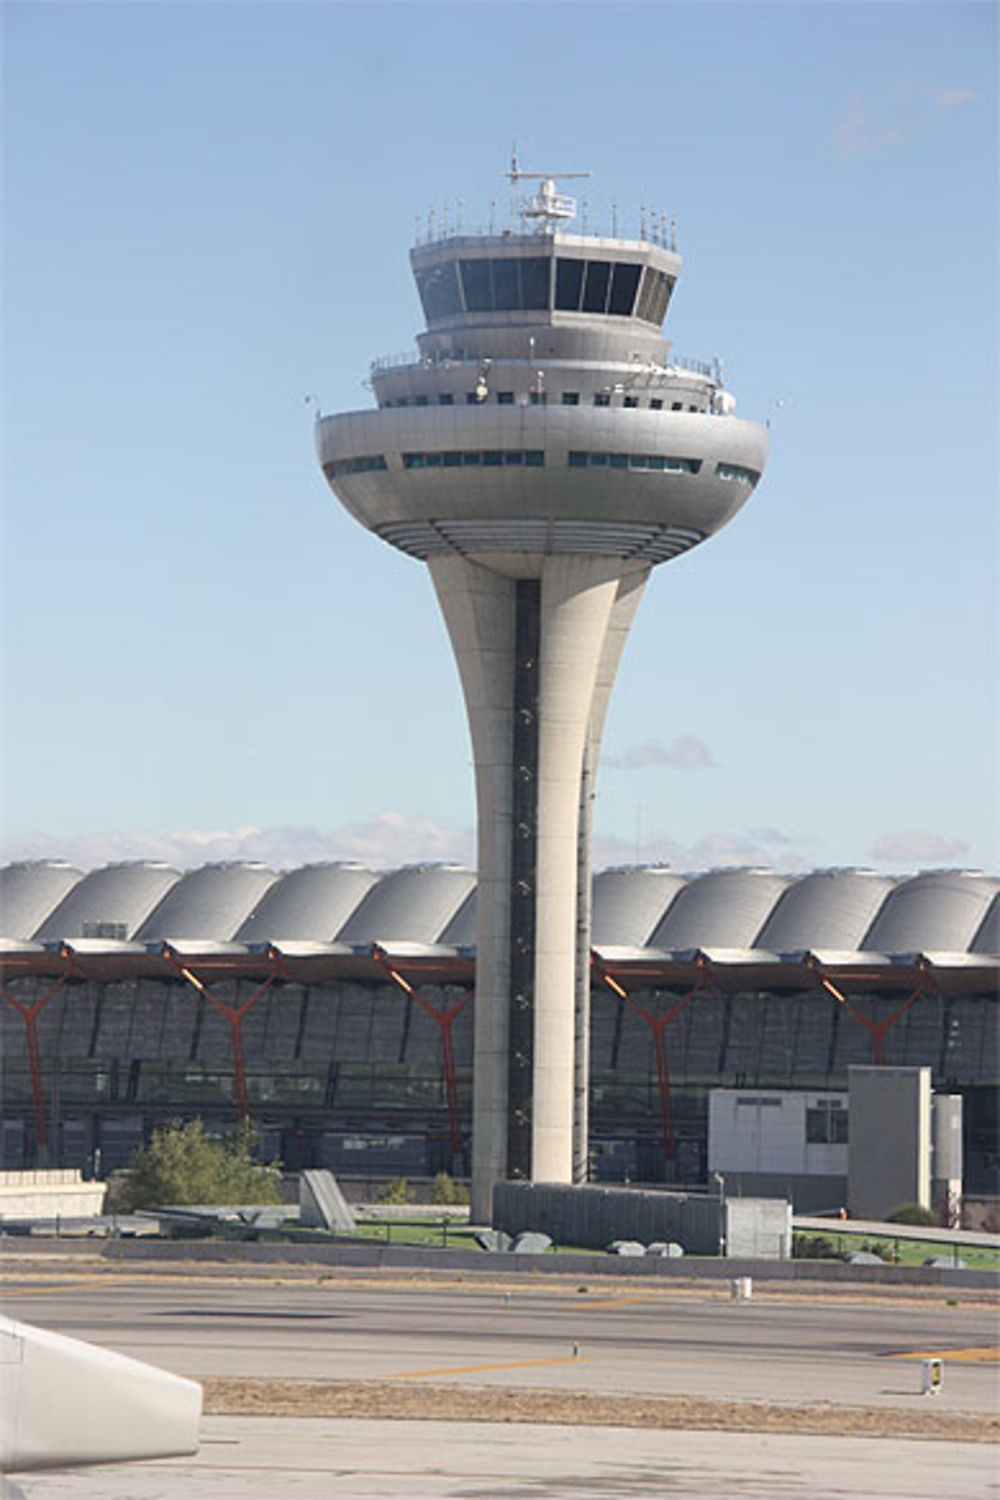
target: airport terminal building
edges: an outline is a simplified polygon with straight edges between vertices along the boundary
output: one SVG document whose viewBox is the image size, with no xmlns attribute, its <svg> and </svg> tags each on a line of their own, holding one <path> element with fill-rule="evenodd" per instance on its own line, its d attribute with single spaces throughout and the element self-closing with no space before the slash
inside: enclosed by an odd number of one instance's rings
<svg viewBox="0 0 1000 1500">
<path fill-rule="evenodd" d="M 248 1113 L 260 1132 L 262 1152 L 293 1170 L 315 1164 L 361 1180 L 468 1173 L 475 973 L 475 877 L 461 866 L 414 866 L 382 874 L 354 864 L 311 865 L 281 874 L 252 863 L 210 865 L 184 873 L 160 863 L 123 863 L 85 873 L 64 863 L 40 860 L 1 869 L 2 1167 L 77 1166 L 104 1175 L 122 1165 L 156 1126 L 196 1114 L 220 1132 Z M 804 1091 L 810 1141 L 844 1128 L 833 1108 L 853 1063 L 928 1067 L 935 1091 L 962 1096 L 965 1193 L 992 1196 L 998 1192 L 998 980 L 1000 976 L 1000 879 L 948 869 L 902 878 L 845 869 L 790 876 L 752 868 L 683 875 L 664 867 L 605 869 L 593 882 L 589 1175 L 592 1180 L 702 1184 L 708 1173 L 709 1093 L 724 1086 L 757 1103 L 769 1091 Z"/>
</svg>

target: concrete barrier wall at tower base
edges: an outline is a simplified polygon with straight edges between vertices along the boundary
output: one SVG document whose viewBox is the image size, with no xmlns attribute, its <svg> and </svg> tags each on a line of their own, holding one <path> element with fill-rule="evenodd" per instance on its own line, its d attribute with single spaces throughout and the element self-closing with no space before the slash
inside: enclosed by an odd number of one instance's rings
<svg viewBox="0 0 1000 1500">
<path fill-rule="evenodd" d="M 557 1244 L 602 1250 L 615 1240 L 635 1240 L 647 1245 L 655 1241 L 678 1242 L 687 1254 L 710 1255 L 720 1254 L 724 1235 L 723 1205 L 717 1198 L 639 1189 L 507 1182 L 494 1185 L 492 1225 L 513 1235 L 530 1229 L 548 1233 Z"/>
<path fill-rule="evenodd" d="M 636 1189 L 507 1182 L 494 1186 L 492 1226 L 513 1235 L 530 1229 L 548 1233 L 557 1244 L 602 1250 L 615 1240 L 634 1240 L 647 1245 L 655 1241 L 675 1241 L 690 1255 L 719 1255 L 731 1244 L 731 1253 L 775 1258 L 791 1254 L 791 1209 L 784 1200 L 742 1199 L 725 1204 L 716 1197 Z"/>
</svg>

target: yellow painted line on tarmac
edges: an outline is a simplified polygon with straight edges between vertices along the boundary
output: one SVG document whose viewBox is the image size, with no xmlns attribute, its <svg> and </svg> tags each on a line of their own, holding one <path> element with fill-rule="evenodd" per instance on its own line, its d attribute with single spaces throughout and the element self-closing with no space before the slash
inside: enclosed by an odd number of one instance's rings
<svg viewBox="0 0 1000 1500">
<path fill-rule="evenodd" d="M 68 1284 L 66 1285 L 50 1285 L 42 1287 L 20 1288 L 0 1288 L 0 1297 L 17 1299 L 42 1296 L 79 1290 L 79 1284 Z"/>
<path fill-rule="evenodd" d="M 415 1379 L 503 1370 L 566 1364 L 580 1364 L 587 1361 L 585 1356 L 573 1355 L 562 1357 L 471 1365 L 456 1367 L 446 1367 L 404 1372 L 393 1372 L 384 1378 L 397 1379 Z"/>
<path fill-rule="evenodd" d="M 145 1285 L 161 1289 L 168 1284 L 166 1278 L 154 1278 L 143 1274 L 124 1276 L 108 1272 L 60 1282 L 42 1282 L 32 1277 L 30 1286 L 8 1285 L 0 1287 L 0 1297 L 17 1299 L 25 1297 L 36 1297 L 59 1293 L 69 1293 L 83 1289 L 100 1287 L 112 1290 L 123 1285 Z M 190 1279 L 177 1277 L 177 1285 Z"/>
<path fill-rule="evenodd" d="M 926 1360 L 931 1359 L 940 1359 L 950 1362 L 973 1363 L 1000 1363 L 1000 1345 L 978 1346 L 954 1349 L 940 1348 L 933 1351 L 909 1351 L 893 1353 L 890 1357 L 898 1359 Z"/>
</svg>

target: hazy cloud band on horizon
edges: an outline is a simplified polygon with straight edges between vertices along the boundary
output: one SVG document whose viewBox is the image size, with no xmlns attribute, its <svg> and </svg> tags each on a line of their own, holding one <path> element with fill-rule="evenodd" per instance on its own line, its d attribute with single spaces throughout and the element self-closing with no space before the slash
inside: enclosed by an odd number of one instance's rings
<svg viewBox="0 0 1000 1500">
<path fill-rule="evenodd" d="M 630 748 L 621 755 L 604 755 L 601 762 L 604 767 L 615 770 L 632 770 L 655 766 L 662 766 L 684 770 L 701 770 L 717 767 L 707 744 L 699 738 L 691 735 L 683 735 L 675 738 L 669 747 L 664 747 L 659 740 L 651 740 Z"/>
<path fill-rule="evenodd" d="M 350 861 L 381 871 L 411 864 L 455 863 L 475 868 L 475 829 L 389 810 L 368 820 L 325 831 L 314 826 L 240 827 L 231 830 L 193 829 L 157 833 L 138 831 L 61 836 L 40 832 L 5 839 L 0 847 L 0 863 L 61 858 L 84 870 L 127 860 L 163 861 L 183 870 L 222 861 L 256 861 L 280 872 L 312 863 Z M 690 843 L 681 843 L 667 833 L 652 831 L 641 839 L 598 833 L 593 842 L 593 866 L 596 871 L 612 865 L 665 863 L 682 872 L 734 866 L 760 866 L 799 874 L 825 865 L 814 837 L 790 834 L 770 825 L 741 830 L 711 830 Z M 966 842 L 934 831 L 913 829 L 883 833 L 855 862 L 869 861 L 894 872 L 912 871 L 931 865 L 960 865 L 970 850 Z"/>
</svg>

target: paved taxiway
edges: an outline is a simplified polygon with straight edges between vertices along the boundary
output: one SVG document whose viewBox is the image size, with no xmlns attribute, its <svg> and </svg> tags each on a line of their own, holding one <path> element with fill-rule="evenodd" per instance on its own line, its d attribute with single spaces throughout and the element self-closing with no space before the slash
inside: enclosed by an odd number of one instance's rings
<svg viewBox="0 0 1000 1500">
<path fill-rule="evenodd" d="M 908 1441 L 718 1433 L 469 1424 L 209 1418 L 199 1459 L 58 1474 L 26 1475 L 15 1481 L 8 1500 L 311 1500 L 607 1500 L 630 1496 L 640 1500 L 859 1500 L 983 1500 L 998 1493 L 995 1451 L 986 1446 Z"/>
<path fill-rule="evenodd" d="M 8 1314 L 195 1377 L 213 1374 L 341 1380 L 421 1380 L 613 1393 L 672 1394 L 785 1401 L 828 1400 L 853 1404 L 890 1405 L 911 1400 L 920 1388 L 919 1354 L 953 1354 L 938 1408 L 993 1410 L 997 1394 L 997 1365 L 976 1359 L 973 1351 L 997 1339 L 996 1315 L 983 1305 L 948 1305 L 946 1298 L 882 1300 L 758 1291 L 749 1303 L 733 1302 L 719 1285 L 645 1291 L 517 1284 L 509 1290 L 462 1281 L 445 1286 L 313 1277 L 287 1280 L 123 1273 L 6 1282 L 2 1305 Z"/>
<path fill-rule="evenodd" d="M 283 1279 L 171 1273 L 140 1274 L 132 1267 L 88 1274 L 77 1268 L 6 1278 L 1 1306 L 14 1317 L 96 1342 L 181 1373 L 367 1381 L 554 1390 L 594 1394 L 677 1394 L 796 1403 L 822 1401 L 860 1407 L 933 1405 L 934 1411 L 994 1412 L 999 1368 L 976 1353 L 997 1337 L 995 1311 L 985 1304 L 949 1303 L 946 1295 L 884 1299 L 761 1288 L 750 1303 L 732 1302 L 726 1288 L 671 1285 L 650 1291 L 572 1284 L 487 1286 L 471 1281 L 432 1285 L 309 1274 Z M 994 1449 L 939 1442 L 466 1424 L 212 1417 L 199 1459 L 88 1474 L 27 1476 L 17 1481 L 28 1500 L 192 1500 L 196 1497 L 430 1496 L 477 1497 L 652 1495 L 975 1497 L 1000 1494 Z M 920 1397 L 920 1355 L 943 1354 L 946 1380 L 938 1398 Z"/>
</svg>

